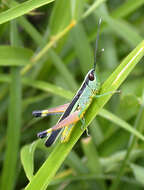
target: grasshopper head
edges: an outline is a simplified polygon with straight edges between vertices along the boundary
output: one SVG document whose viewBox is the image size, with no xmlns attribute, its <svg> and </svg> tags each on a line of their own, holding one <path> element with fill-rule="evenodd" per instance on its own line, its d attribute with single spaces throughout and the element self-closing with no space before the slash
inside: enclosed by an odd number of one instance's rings
<svg viewBox="0 0 144 190">
<path fill-rule="evenodd" d="M 95 71 L 95 69 L 91 69 L 88 73 L 87 78 L 88 82 L 88 86 L 93 90 L 95 91 L 99 90 L 100 86 L 100 82 L 99 81 L 98 76 Z"/>
</svg>

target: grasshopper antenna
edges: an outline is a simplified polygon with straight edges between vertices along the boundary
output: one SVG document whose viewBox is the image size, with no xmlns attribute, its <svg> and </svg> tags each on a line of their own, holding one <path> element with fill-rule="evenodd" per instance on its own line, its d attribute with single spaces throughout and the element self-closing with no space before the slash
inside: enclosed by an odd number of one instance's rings
<svg viewBox="0 0 144 190">
<path fill-rule="evenodd" d="M 99 36 L 99 32 L 102 19 L 100 17 L 98 24 L 98 28 L 97 35 L 95 48 L 94 59 L 94 71 L 96 67 L 97 55 L 98 46 Z"/>
</svg>

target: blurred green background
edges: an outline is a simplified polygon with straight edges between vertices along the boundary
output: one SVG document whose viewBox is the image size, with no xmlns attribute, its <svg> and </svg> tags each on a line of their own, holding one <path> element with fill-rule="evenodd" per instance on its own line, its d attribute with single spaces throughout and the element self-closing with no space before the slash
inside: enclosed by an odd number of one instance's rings
<svg viewBox="0 0 144 190">
<path fill-rule="evenodd" d="M 93 64 L 95 43 L 97 32 L 97 25 L 99 18 L 103 18 L 100 30 L 99 49 L 99 53 L 103 47 L 104 51 L 98 60 L 97 64 L 98 74 L 102 84 L 118 66 L 125 57 L 143 40 L 144 26 L 144 0 L 78 0 L 32 0 L 17 2 L 13 0 L 1 0 L 0 3 L 0 113 L 0 190 L 22 189 L 35 190 L 32 186 L 28 188 L 27 184 L 32 180 L 34 175 L 45 161 L 56 145 L 49 148 L 45 148 L 43 140 L 37 140 L 37 133 L 50 127 L 56 123 L 59 117 L 56 115 L 41 119 L 36 119 L 32 117 L 32 111 L 50 108 L 59 105 L 70 102 L 73 95 L 77 91 L 89 69 L 91 69 Z M 144 123 L 144 112 L 143 108 L 144 102 L 143 94 L 144 84 L 144 66 L 142 58 L 138 65 L 133 70 L 121 86 L 121 94 L 114 94 L 113 96 L 104 108 L 93 121 L 89 127 L 89 137 L 85 132 L 61 165 L 54 178 L 52 178 L 48 187 L 47 185 L 38 190 L 44 189 L 61 190 L 65 189 L 70 190 L 76 189 L 93 190 L 114 190 L 121 189 L 142 190 L 144 186 L 144 142 L 122 128 L 134 127 L 141 133 L 143 133 Z M 53 171 L 52 165 L 50 170 Z"/>
</svg>

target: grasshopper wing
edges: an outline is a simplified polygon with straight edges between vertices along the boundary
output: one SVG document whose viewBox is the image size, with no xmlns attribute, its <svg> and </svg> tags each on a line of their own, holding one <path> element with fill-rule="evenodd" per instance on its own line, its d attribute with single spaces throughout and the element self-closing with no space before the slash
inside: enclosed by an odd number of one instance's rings
<svg viewBox="0 0 144 190">
<path fill-rule="evenodd" d="M 61 128 L 62 128 L 71 124 L 78 122 L 80 119 L 80 115 L 79 117 L 80 111 L 77 111 L 71 114 L 63 120 L 51 128 L 47 130 L 47 133 L 51 133 L 51 135 L 47 140 L 45 143 L 45 144 L 47 147 L 51 146 L 56 139 L 61 130 Z"/>
<path fill-rule="evenodd" d="M 76 111 L 74 112 L 64 119 L 57 124 L 48 130 L 54 131 L 69 125 L 75 123 L 80 120 L 80 115 L 79 117 L 80 111 Z"/>
</svg>

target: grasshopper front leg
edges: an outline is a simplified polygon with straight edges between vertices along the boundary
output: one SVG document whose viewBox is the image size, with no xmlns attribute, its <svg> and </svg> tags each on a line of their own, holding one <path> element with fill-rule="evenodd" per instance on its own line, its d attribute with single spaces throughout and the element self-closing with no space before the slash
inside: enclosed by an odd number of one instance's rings
<svg viewBox="0 0 144 190">
<path fill-rule="evenodd" d="M 119 90 L 115 90 L 117 91 L 110 91 L 103 94 L 101 94 L 95 95 L 95 98 L 97 98 L 108 95 L 117 93 L 121 93 L 121 91 Z"/>
</svg>

